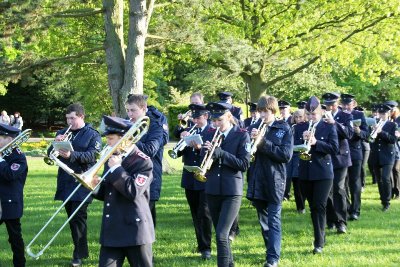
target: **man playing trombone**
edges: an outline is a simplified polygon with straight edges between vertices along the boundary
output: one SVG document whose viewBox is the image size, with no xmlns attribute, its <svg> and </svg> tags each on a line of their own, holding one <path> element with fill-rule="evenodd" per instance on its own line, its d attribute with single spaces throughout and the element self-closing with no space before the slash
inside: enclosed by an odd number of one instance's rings
<svg viewBox="0 0 400 267">
<path fill-rule="evenodd" d="M 197 242 L 197 249 L 201 254 L 202 259 L 208 260 L 211 256 L 211 238 L 212 222 L 206 199 L 205 188 L 205 183 L 195 180 L 193 173 L 183 169 L 182 176 L 181 187 L 185 189 L 186 198 L 189 205 L 194 226 Z M 191 111 L 194 125 L 181 133 L 181 139 L 189 135 L 198 134 L 203 137 L 210 130 L 210 126 L 208 123 L 208 111 L 205 105 L 199 104 L 189 104 L 189 110 Z M 183 159 L 184 165 L 193 166 L 199 166 L 201 162 L 201 157 L 200 153 L 201 145 L 193 142 L 185 146 L 182 151 L 178 151 L 178 157 L 182 155 Z"/>
<path fill-rule="evenodd" d="M 28 168 L 26 158 L 23 152 L 15 147 L 9 155 L 0 154 L 0 191 L 2 211 L 0 214 L 0 225 L 4 223 L 6 226 L 13 255 L 13 266 L 18 267 L 25 266 L 24 243 L 22 236 L 20 219 L 23 214 L 23 190 L 27 176 Z M 17 137 L 20 131 L 16 128 L 8 125 L 0 124 L 0 151 Z"/>
<path fill-rule="evenodd" d="M 99 267 L 105 266 L 110 267 L 122 266 L 126 257 L 131 267 L 149 267 L 153 266 L 152 259 L 152 244 L 155 240 L 155 236 L 153 223 L 149 205 L 150 197 L 150 187 L 153 177 L 152 173 L 153 165 L 151 159 L 138 149 L 135 144 L 128 144 L 132 147 L 127 148 L 117 148 L 117 152 L 110 156 L 104 170 L 103 175 L 106 175 L 100 185 L 94 192 L 94 197 L 104 201 L 102 223 L 100 237 L 100 242 L 101 246 L 99 258 Z M 104 116 L 104 121 L 106 128 L 104 134 L 107 139 L 107 145 L 111 147 L 115 145 L 130 128 L 133 124 L 126 120 L 114 117 Z M 124 155 L 120 155 L 125 149 L 129 151 L 130 148 L 134 149 Z M 95 185 L 98 180 L 92 181 Z"/>
<path fill-rule="evenodd" d="M 86 124 L 84 120 L 85 115 L 83 106 L 79 104 L 72 104 L 66 108 L 66 115 L 67 123 L 70 127 L 71 135 L 70 141 L 74 150 L 75 151 L 59 150 L 59 159 L 76 173 L 83 173 L 96 163 L 96 155 L 101 149 L 101 136 L 90 124 Z M 88 257 L 87 230 L 87 207 L 91 201 L 91 197 L 86 204 L 81 207 L 79 211 L 69 223 L 74 246 L 71 265 L 74 266 L 80 266 L 82 263 L 82 259 Z M 61 168 L 59 168 L 57 178 L 57 190 L 55 196 L 55 200 L 65 201 L 76 187 L 79 183 L 71 176 Z M 73 213 L 83 200 L 89 193 L 88 189 L 81 187 L 68 202 L 65 207 L 68 217 Z M 66 129 L 63 129 L 56 133 L 56 141 L 64 140 Z M 52 145 L 48 150 L 48 155 L 53 149 Z"/>
</svg>

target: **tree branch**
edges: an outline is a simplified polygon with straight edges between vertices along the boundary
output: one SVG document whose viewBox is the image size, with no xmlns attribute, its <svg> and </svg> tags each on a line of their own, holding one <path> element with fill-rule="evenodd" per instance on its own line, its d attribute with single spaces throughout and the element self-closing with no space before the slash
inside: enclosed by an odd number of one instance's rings
<svg viewBox="0 0 400 267">
<path fill-rule="evenodd" d="M 150 2 L 147 8 L 147 12 L 146 25 L 146 29 L 145 31 L 147 34 L 148 28 L 150 21 L 153 11 L 153 10 L 155 6 L 155 0 L 150 0 Z"/>
</svg>

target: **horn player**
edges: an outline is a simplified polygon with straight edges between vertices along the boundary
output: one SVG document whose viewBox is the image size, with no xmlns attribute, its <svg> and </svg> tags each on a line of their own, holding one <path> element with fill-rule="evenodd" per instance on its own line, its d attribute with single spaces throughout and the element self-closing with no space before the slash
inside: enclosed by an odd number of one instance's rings
<svg viewBox="0 0 400 267">
<path fill-rule="evenodd" d="M 11 154 L 6 156 L 0 155 L 0 194 L 1 198 L 0 211 L 0 225 L 4 223 L 7 229 L 9 238 L 8 238 L 13 254 L 13 266 L 25 266 L 26 260 L 24 254 L 24 243 L 21 230 L 21 224 L 20 220 L 23 214 L 23 192 L 28 170 L 27 161 L 24 153 L 17 148 L 14 148 Z M 17 128 L 3 124 L 0 124 L 0 148 L 4 148 L 8 144 L 19 134 L 20 130 Z"/>
<path fill-rule="evenodd" d="M 139 266 L 148 267 L 153 266 L 152 261 L 152 244 L 155 240 L 155 235 L 153 222 L 149 204 L 150 198 L 150 187 L 153 177 L 153 164 L 150 158 L 138 149 L 136 145 L 130 144 L 134 146 L 132 152 L 122 158 L 121 153 L 116 153 L 110 157 L 105 165 L 104 172 L 110 171 L 100 185 L 94 192 L 93 196 L 97 199 L 104 201 L 102 223 L 100 235 L 100 242 L 101 246 L 99 258 L 99 266 L 122 266 L 126 257 L 130 266 Z M 106 131 L 102 134 L 106 136 L 107 143 L 110 147 L 116 144 L 126 131 L 128 131 L 132 125 L 130 121 L 115 117 L 104 116 L 104 122 L 106 126 Z"/>
</svg>

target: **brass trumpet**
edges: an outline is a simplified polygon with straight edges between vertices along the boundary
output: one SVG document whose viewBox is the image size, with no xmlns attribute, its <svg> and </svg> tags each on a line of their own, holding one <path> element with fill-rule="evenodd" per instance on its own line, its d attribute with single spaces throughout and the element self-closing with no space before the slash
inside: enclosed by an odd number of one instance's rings
<svg viewBox="0 0 400 267">
<path fill-rule="evenodd" d="M 180 125 L 183 129 L 184 128 L 188 127 L 188 122 L 191 118 L 192 117 L 192 113 L 190 109 L 189 111 L 188 111 L 182 115 L 181 119 L 179 119 L 179 127 Z"/>
<path fill-rule="evenodd" d="M 255 154 L 257 150 L 257 147 L 260 142 L 267 132 L 268 126 L 266 122 L 265 124 L 265 119 L 262 119 L 262 120 L 258 128 L 259 133 L 256 138 L 252 139 L 251 144 L 250 154 L 251 156 L 251 162 L 254 162 L 255 158 Z"/>
<path fill-rule="evenodd" d="M 379 120 L 379 121 L 376 125 L 374 129 L 371 133 L 368 140 L 369 140 L 370 144 L 371 143 L 375 142 L 375 140 L 378 134 L 378 130 L 379 132 L 383 127 L 386 121 Z"/>
<path fill-rule="evenodd" d="M 143 117 L 135 122 L 120 140 L 113 146 L 106 146 L 101 153 L 101 157 L 98 162 L 89 169 L 89 170 L 82 174 L 77 174 L 65 164 L 53 155 L 50 155 L 56 164 L 80 182 L 74 190 L 63 203 L 26 247 L 26 251 L 28 255 L 36 259 L 38 259 L 51 244 L 59 234 L 72 219 L 93 193 L 100 185 L 111 169 L 110 169 L 100 178 L 98 183 L 94 186 L 92 184 L 97 173 L 105 163 L 113 154 L 118 149 L 123 151 L 123 158 L 129 155 L 133 151 L 136 142 L 140 140 L 143 135 L 148 131 L 150 120 L 148 117 Z M 53 236 L 47 244 L 36 254 L 32 252 L 31 247 L 35 241 L 67 203 L 82 185 L 92 191 L 90 191 L 82 202 Z"/>
<path fill-rule="evenodd" d="M 54 149 L 56 148 L 54 148 L 50 151 L 49 156 L 45 156 L 44 159 L 43 159 L 45 163 L 52 166 L 56 162 L 54 162 L 53 158 L 58 158 L 59 154 L 59 152 Z M 61 141 L 70 141 L 72 137 L 72 132 L 70 132 L 72 125 L 70 125 L 67 129 L 65 133 L 62 135 L 64 136 Z"/>
<path fill-rule="evenodd" d="M 1 153 L 2 157 L 9 156 L 15 148 L 19 147 L 20 145 L 28 140 L 31 134 L 32 130 L 30 129 L 26 129 L 16 137 L 9 143 L 0 149 L 0 155 Z"/>
<path fill-rule="evenodd" d="M 314 123 L 311 121 L 309 121 L 309 126 L 307 131 L 310 132 L 308 139 L 304 141 L 304 144 L 300 145 L 296 145 L 293 147 L 293 151 L 295 152 L 299 152 L 300 153 L 299 157 L 300 159 L 308 161 L 311 160 L 311 153 L 310 155 L 311 146 L 309 141 L 311 137 L 315 135 L 316 125 L 316 123 Z"/>
<path fill-rule="evenodd" d="M 174 146 L 174 148 L 173 149 L 168 151 L 168 154 L 171 158 L 176 159 L 178 156 L 178 152 L 183 150 L 186 146 L 187 145 L 183 138 Z M 188 131 L 189 135 L 189 136 L 194 134 L 196 131 L 196 124 Z"/>
</svg>

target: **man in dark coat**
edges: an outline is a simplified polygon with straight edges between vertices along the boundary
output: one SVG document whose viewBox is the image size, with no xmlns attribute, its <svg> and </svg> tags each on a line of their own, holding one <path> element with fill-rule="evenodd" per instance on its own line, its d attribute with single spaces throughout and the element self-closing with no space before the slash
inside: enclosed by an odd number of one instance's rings
<svg viewBox="0 0 400 267">
<path fill-rule="evenodd" d="M 154 228 L 149 205 L 150 195 L 150 186 L 152 179 L 152 160 L 132 144 L 133 149 L 130 153 L 126 153 L 122 155 L 119 149 L 109 158 L 105 166 L 103 180 L 99 187 L 94 192 L 94 197 L 104 201 L 102 223 L 100 237 L 101 248 L 99 258 L 99 266 L 122 266 L 125 258 L 127 258 L 130 266 L 145 267 L 152 267 L 152 244 L 155 240 Z M 129 129 L 133 125 L 129 121 L 114 117 L 104 116 L 104 122 L 106 126 L 105 134 L 108 146 L 114 146 Z"/>
<path fill-rule="evenodd" d="M 75 172 L 79 174 L 86 171 L 96 163 L 96 155 L 101 149 L 101 136 L 90 124 L 86 124 L 84 120 L 85 114 L 83 106 L 79 104 L 72 104 L 66 108 L 66 116 L 67 122 L 70 127 L 71 136 L 69 141 L 72 143 L 73 151 L 63 149 L 58 151 L 59 155 L 59 159 Z M 87 208 L 93 199 L 89 198 L 86 203 L 82 206 L 73 218 L 69 223 L 74 246 L 73 257 L 71 264 L 73 266 L 80 266 L 83 259 L 88 257 L 87 230 Z M 76 187 L 78 184 L 74 178 L 61 168 L 59 168 L 57 178 L 57 190 L 55 196 L 55 200 L 65 201 Z M 87 188 L 81 187 L 77 191 L 65 206 L 68 217 L 72 214 L 90 192 Z M 65 134 L 67 129 L 63 129 L 56 133 L 55 141 L 60 141 L 65 139 Z M 52 145 L 48 150 L 48 155 L 53 149 Z"/>
<path fill-rule="evenodd" d="M 245 119 L 244 122 L 244 126 L 247 130 L 249 126 L 255 124 L 259 121 L 260 117 L 259 113 L 257 110 L 257 103 L 248 102 L 249 109 L 250 113 L 250 117 Z"/>
<path fill-rule="evenodd" d="M 24 254 L 24 242 L 22 236 L 21 224 L 20 219 L 23 214 L 23 208 L 24 204 L 23 199 L 23 191 L 27 175 L 28 169 L 26 158 L 23 152 L 18 148 L 14 148 L 10 154 L 0 156 L 0 194 L 1 198 L 0 213 L 0 225 L 4 223 L 6 226 L 8 234 L 8 242 L 10 243 L 13 254 L 13 266 L 18 267 L 25 266 L 26 260 Z M 19 129 L 8 125 L 0 124 L 0 148 L 4 147 L 12 141 L 20 133 Z"/>
<path fill-rule="evenodd" d="M 264 266 L 277 266 L 280 258 L 281 240 L 281 210 L 286 178 L 286 171 L 285 166 L 292 156 L 293 150 L 293 143 L 292 132 L 289 125 L 282 120 L 276 120 L 275 115 L 278 110 L 278 105 L 277 100 L 273 97 L 266 97 L 264 96 L 259 99 L 257 108 L 260 113 L 260 117 L 265 120 L 267 130 L 257 147 L 257 150 L 254 155 L 255 160 L 248 172 L 248 181 L 247 198 L 252 201 L 257 210 L 262 235 L 264 240 L 266 251 L 266 261 Z M 250 127 L 251 135 L 254 140 L 260 133 L 258 129 L 260 122 Z"/>
</svg>

